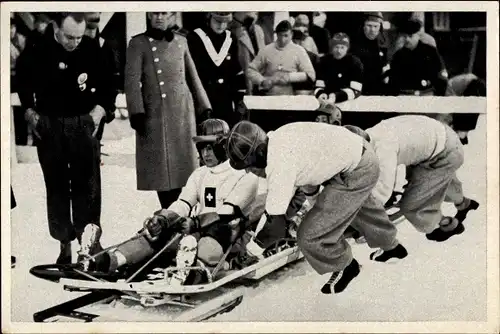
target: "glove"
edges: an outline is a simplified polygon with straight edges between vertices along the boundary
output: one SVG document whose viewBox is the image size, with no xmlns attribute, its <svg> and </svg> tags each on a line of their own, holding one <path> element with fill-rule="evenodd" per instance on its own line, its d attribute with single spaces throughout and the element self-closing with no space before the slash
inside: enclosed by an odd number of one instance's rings
<svg viewBox="0 0 500 334">
<path fill-rule="evenodd" d="M 152 218 L 145 221 L 144 225 L 144 229 L 146 233 L 147 238 L 153 241 L 157 239 L 157 238 L 161 233 L 163 229 L 164 225 L 164 221 L 163 221 L 165 217 L 161 216 L 153 216 Z"/>
<path fill-rule="evenodd" d="M 146 116 L 143 112 L 139 114 L 135 114 L 130 116 L 130 123 L 132 128 L 140 135 L 144 135 L 146 131 Z"/>
<path fill-rule="evenodd" d="M 199 220 L 196 218 L 186 217 L 179 225 L 179 231 L 183 233 L 184 234 L 190 234 L 195 232 L 199 230 Z"/>
</svg>

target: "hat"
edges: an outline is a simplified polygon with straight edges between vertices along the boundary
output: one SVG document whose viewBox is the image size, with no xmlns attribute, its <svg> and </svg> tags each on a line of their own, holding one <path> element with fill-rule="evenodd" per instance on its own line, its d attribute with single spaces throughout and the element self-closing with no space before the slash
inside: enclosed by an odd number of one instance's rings
<svg viewBox="0 0 500 334">
<path fill-rule="evenodd" d="M 264 130 L 257 125 L 257 124 L 246 121 L 241 121 L 232 128 L 227 139 L 226 152 L 230 162 L 230 164 L 234 169 L 241 170 L 256 164 L 258 148 L 267 142 L 267 135 Z"/>
<path fill-rule="evenodd" d="M 332 47 L 339 44 L 349 47 L 350 43 L 350 40 L 348 35 L 344 33 L 336 33 L 333 37 L 331 41 L 332 43 Z"/>
<path fill-rule="evenodd" d="M 232 13 L 228 12 L 211 12 L 210 15 L 217 21 L 223 23 L 228 23 L 232 21 L 233 20 Z"/>
<path fill-rule="evenodd" d="M 421 24 L 418 20 L 412 19 L 402 23 L 399 28 L 399 32 L 403 34 L 413 35 L 414 34 L 420 31 L 420 30 L 422 26 Z"/>
<path fill-rule="evenodd" d="M 366 12 L 365 15 L 365 21 L 372 21 L 380 23 L 382 23 L 384 18 L 383 19 L 383 14 L 380 12 Z"/>
</svg>

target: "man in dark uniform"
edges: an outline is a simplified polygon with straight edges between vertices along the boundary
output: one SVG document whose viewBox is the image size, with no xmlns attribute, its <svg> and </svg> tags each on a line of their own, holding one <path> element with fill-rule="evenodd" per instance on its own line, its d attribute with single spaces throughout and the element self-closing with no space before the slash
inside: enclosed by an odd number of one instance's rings
<svg viewBox="0 0 500 334">
<path fill-rule="evenodd" d="M 347 53 L 350 45 L 349 37 L 344 33 L 337 33 L 332 39 L 332 50 L 331 54 L 322 57 L 319 63 L 318 68 L 316 82 L 316 88 L 313 94 L 321 100 L 327 100 L 331 103 L 338 103 L 354 99 L 360 96 L 363 88 L 362 82 L 363 78 L 363 66 L 361 62 L 357 57 Z"/>
<path fill-rule="evenodd" d="M 365 18 L 363 26 L 363 30 L 359 37 L 353 41 L 351 53 L 359 58 L 363 64 L 364 74 L 362 95 L 377 96 L 385 95 L 386 85 L 388 82 L 388 72 L 390 68 L 387 56 L 387 47 L 383 33 L 383 16 L 381 12 L 370 12 L 365 14 Z"/>
<path fill-rule="evenodd" d="M 409 20 L 402 24 L 399 30 L 403 36 L 405 41 L 404 47 L 396 52 L 392 58 L 389 79 L 390 92 L 392 95 L 439 96 L 444 96 L 446 91 L 448 76 L 444 63 L 436 48 L 421 42 L 419 32 L 421 28 L 421 23 L 416 20 Z"/>
<path fill-rule="evenodd" d="M 212 113 L 209 117 L 223 119 L 228 123 L 230 127 L 237 123 L 246 112 L 243 100 L 246 90 L 246 80 L 242 69 L 238 59 L 237 40 L 227 28 L 232 19 L 232 14 L 228 13 L 223 13 L 213 12 L 209 14 L 208 24 L 200 28 L 195 29 L 188 37 L 188 45 L 199 76 L 209 98 L 212 108 Z M 210 115 L 206 115 L 197 119 L 198 124 Z"/>
<path fill-rule="evenodd" d="M 112 68 L 101 55 L 98 45 L 84 35 L 86 24 L 83 13 L 55 13 L 53 34 L 48 34 L 23 55 L 20 65 L 20 83 L 19 97 L 26 110 L 25 117 L 33 127 L 35 133 L 38 156 L 45 180 L 47 196 L 47 210 L 50 235 L 60 241 L 60 254 L 57 260 L 58 264 L 71 262 L 71 241 L 77 238 L 81 246 L 81 255 L 99 250 L 101 202 L 100 145 L 97 135 L 106 118 L 114 107 L 116 96 L 112 83 L 113 77 Z"/>
</svg>

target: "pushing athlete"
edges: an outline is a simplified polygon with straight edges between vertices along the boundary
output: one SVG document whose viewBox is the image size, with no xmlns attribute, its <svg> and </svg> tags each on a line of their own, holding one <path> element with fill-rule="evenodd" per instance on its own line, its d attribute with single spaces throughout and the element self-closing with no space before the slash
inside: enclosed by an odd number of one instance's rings
<svg viewBox="0 0 500 334">
<path fill-rule="evenodd" d="M 388 119 L 365 131 L 353 126 L 345 125 L 353 132 L 357 133 L 372 144 L 380 162 L 380 175 L 379 180 L 373 191 L 374 195 L 380 203 L 387 203 L 394 189 L 397 166 L 406 165 L 406 176 L 408 183 L 400 202 L 400 209 L 404 216 L 417 230 L 426 234 L 427 239 L 442 242 L 455 235 L 463 233 L 465 229 L 463 223 L 469 210 L 475 210 L 480 206 L 477 202 L 464 196 L 461 183 L 456 176 L 456 172 L 463 163 L 464 159 L 463 147 L 457 134 L 448 126 L 430 117 L 418 115 L 403 115 Z M 441 210 L 442 201 L 453 202 L 458 212 L 454 217 L 444 216 Z"/>
<path fill-rule="evenodd" d="M 371 248 L 381 248 L 384 252 L 372 258 L 384 262 L 392 258 L 403 258 L 407 256 L 407 251 L 396 238 L 396 228 L 390 221 L 384 209 L 370 193 L 378 180 L 379 168 L 378 160 L 369 143 L 341 126 L 312 122 L 300 122 L 287 124 L 267 134 L 257 125 L 243 120 L 235 125 L 228 135 L 227 152 L 231 164 L 235 169 L 248 171 L 266 179 L 268 188 L 265 209 L 267 220 L 261 229 L 257 229 L 255 239 L 249 242 L 247 249 L 256 255 L 274 242 L 286 236 L 285 213 L 291 199 L 299 186 L 305 191 L 308 199 L 318 197 L 310 201 L 314 204 L 299 226 L 297 233 L 297 242 L 306 259 L 318 274 L 332 273 L 331 277 L 322 289 L 322 293 L 341 292 L 359 274 L 360 266 L 352 254 L 350 246 L 343 236 L 344 232 L 351 224 L 365 233 L 368 244 Z M 324 189 L 319 192 L 321 185 Z"/>
</svg>

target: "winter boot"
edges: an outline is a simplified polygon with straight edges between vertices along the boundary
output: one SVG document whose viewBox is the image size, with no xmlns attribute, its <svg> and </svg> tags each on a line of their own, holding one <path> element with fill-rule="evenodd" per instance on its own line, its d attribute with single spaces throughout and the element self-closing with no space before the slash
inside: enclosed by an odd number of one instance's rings
<svg viewBox="0 0 500 334">
<path fill-rule="evenodd" d="M 343 291 L 347 286 L 360 272 L 360 265 L 354 257 L 350 264 L 345 268 L 343 270 L 334 272 L 331 276 L 327 283 L 322 287 L 321 292 L 325 294 L 332 294 L 332 286 L 335 293 L 339 293 Z"/>
<path fill-rule="evenodd" d="M 457 208 L 457 212 L 455 216 L 459 223 L 461 223 L 465 220 L 467 215 L 470 210 L 477 210 L 479 206 L 479 203 L 474 200 L 472 200 L 468 198 L 464 198 L 463 202 L 460 204 L 454 206 Z"/>
<path fill-rule="evenodd" d="M 442 242 L 447 240 L 454 235 L 457 235 L 463 233 L 465 229 L 463 224 L 459 220 L 454 217 L 443 217 L 439 225 L 441 225 L 430 233 L 426 234 L 426 238 L 433 241 Z"/>
<path fill-rule="evenodd" d="M 190 269 L 184 270 L 181 268 L 191 267 L 195 263 L 197 259 L 198 245 L 197 241 L 195 237 L 191 235 L 187 235 L 181 239 L 178 249 L 176 257 L 176 265 L 179 270 L 174 273 L 170 279 L 170 284 L 176 286 L 183 285 L 186 281 L 191 271 Z"/>
<path fill-rule="evenodd" d="M 102 232 L 101 228 L 97 225 L 93 224 L 87 224 L 81 236 L 80 251 L 79 249 L 77 262 L 83 262 L 84 266 L 84 270 L 89 270 L 90 261 L 83 261 L 90 257 L 103 249 L 99 242 Z"/>
<path fill-rule="evenodd" d="M 408 254 L 408 253 L 405 247 L 400 244 L 399 243 L 396 247 L 390 250 L 385 251 L 381 249 L 377 250 L 377 251 L 370 254 L 370 259 L 379 262 L 386 262 L 390 259 L 395 258 L 401 259 L 405 258 Z"/>
<path fill-rule="evenodd" d="M 60 253 L 56 261 L 56 264 L 60 265 L 67 264 L 71 264 L 72 260 L 71 242 L 61 242 L 60 245 Z"/>
</svg>

